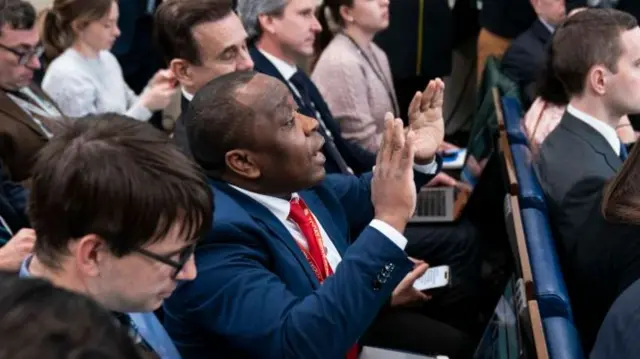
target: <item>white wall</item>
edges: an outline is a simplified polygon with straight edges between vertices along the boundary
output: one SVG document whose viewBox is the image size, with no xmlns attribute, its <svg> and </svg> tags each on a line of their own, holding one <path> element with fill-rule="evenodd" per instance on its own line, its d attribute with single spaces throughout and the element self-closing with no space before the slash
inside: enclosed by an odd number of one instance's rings
<svg viewBox="0 0 640 359">
<path fill-rule="evenodd" d="M 38 10 L 39 11 L 44 8 L 51 5 L 53 1 L 54 0 L 29 0 L 29 2 L 33 4 L 37 11 Z"/>
</svg>

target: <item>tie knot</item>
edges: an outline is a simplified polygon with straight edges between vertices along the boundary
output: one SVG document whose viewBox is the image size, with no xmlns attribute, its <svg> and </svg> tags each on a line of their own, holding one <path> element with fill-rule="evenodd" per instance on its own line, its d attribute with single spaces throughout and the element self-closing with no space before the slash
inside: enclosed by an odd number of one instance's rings
<svg viewBox="0 0 640 359">
<path fill-rule="evenodd" d="M 307 217 L 309 212 L 308 209 L 301 198 L 297 197 L 290 200 L 290 210 L 289 217 L 293 220 L 298 223 L 298 221 L 303 220 Z"/>
</svg>

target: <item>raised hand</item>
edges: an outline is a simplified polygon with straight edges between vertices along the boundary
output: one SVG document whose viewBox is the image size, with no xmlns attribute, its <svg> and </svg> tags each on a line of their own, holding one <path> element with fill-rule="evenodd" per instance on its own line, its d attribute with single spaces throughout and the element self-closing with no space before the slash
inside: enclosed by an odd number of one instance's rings
<svg viewBox="0 0 640 359">
<path fill-rule="evenodd" d="M 416 189 L 413 177 L 414 149 L 414 143 L 415 135 L 411 132 L 405 135 L 401 119 L 394 119 L 392 114 L 388 113 L 385 117 L 385 128 L 372 180 L 372 202 L 375 209 L 375 218 L 381 220 L 390 225 L 402 233 L 408 221 L 414 213 L 416 204 Z"/>
<path fill-rule="evenodd" d="M 431 162 L 443 141 L 444 137 L 443 101 L 444 95 L 444 83 L 438 77 L 434 80 L 431 80 L 423 92 L 417 92 L 410 104 L 408 109 L 409 125 L 409 130 L 415 133 L 415 159 L 417 164 L 426 164 Z"/>
</svg>

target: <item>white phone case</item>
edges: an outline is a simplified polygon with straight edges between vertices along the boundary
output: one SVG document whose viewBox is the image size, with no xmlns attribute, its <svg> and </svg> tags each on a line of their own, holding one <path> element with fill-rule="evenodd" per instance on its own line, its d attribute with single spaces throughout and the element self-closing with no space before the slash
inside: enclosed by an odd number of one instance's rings
<svg viewBox="0 0 640 359">
<path fill-rule="evenodd" d="M 448 285 L 450 280 L 449 269 L 449 265 L 445 265 L 436 267 L 429 268 L 426 273 L 415 281 L 413 287 L 417 290 L 422 291 L 437 288 L 444 287 Z"/>
</svg>

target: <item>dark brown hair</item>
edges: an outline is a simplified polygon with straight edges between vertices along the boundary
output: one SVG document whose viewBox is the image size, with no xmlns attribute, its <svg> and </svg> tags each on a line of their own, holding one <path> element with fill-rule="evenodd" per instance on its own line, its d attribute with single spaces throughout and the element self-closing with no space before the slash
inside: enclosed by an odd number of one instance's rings
<svg viewBox="0 0 640 359">
<path fill-rule="evenodd" d="M 314 46 L 316 55 L 319 56 L 332 40 L 334 36 L 332 25 L 333 22 L 340 27 L 344 27 L 345 21 L 340 13 L 340 7 L 345 6 L 351 8 L 354 4 L 354 0 L 324 0 L 323 5 L 318 7 L 317 13 L 316 15 L 322 27 L 322 30 L 316 38 Z M 327 11 L 330 16 L 330 20 L 327 16 Z"/>
<path fill-rule="evenodd" d="M 54 287 L 51 283 L 42 279 L 30 278 L 20 278 L 14 273 L 0 273 L 0 337 L 2 337 L 2 350 L 0 350 L 0 359 L 48 359 L 69 358 L 136 359 L 142 358 L 126 331 L 115 324 L 115 320 L 109 312 L 87 297 L 64 289 Z"/>
<path fill-rule="evenodd" d="M 43 17 L 43 25 L 41 31 L 41 39 L 45 47 L 45 56 L 48 61 L 52 61 L 54 59 L 71 46 L 75 38 L 71 23 L 78 20 L 78 26 L 82 28 L 93 22 L 101 19 L 109 13 L 112 4 L 118 0 L 54 0 L 52 8 L 45 10 Z"/>
<path fill-rule="evenodd" d="M 629 224 L 640 225 L 640 146 L 634 144 L 633 149 L 624 163 L 622 168 L 612 181 L 605 187 L 602 204 L 602 210 L 604 217 L 608 220 L 615 222 L 620 222 Z"/>
<path fill-rule="evenodd" d="M 186 60 L 195 65 L 201 65 L 201 61 L 199 47 L 193 35 L 193 28 L 203 23 L 219 21 L 233 12 L 231 0 L 199 0 L 195 1 L 173 0 L 167 0 L 162 2 L 156 11 L 154 22 L 154 35 L 155 41 L 167 63 L 178 58 Z"/>
<path fill-rule="evenodd" d="M 91 234 L 101 237 L 114 255 L 123 256 L 142 246 L 162 240 L 173 225 L 180 224 L 186 242 L 199 237 L 211 225 L 213 207 L 212 194 L 200 169 L 171 143 L 170 139 L 148 124 L 114 114 L 105 114 L 72 121 L 40 151 L 33 172 L 29 211 L 30 218 L 38 239 L 34 250 L 40 260 L 55 269 L 58 256 L 66 254 L 69 241 Z"/>
<path fill-rule="evenodd" d="M 0 4 L 4 5 L 0 11 L 0 28 L 4 26 L 5 24 L 16 30 L 28 30 L 32 29 L 36 22 L 36 18 L 37 18 L 35 9 L 30 2 L 22 0 L 0 0 Z"/>
<path fill-rule="evenodd" d="M 552 39 L 550 54 L 551 65 L 555 75 L 562 84 L 569 97 L 583 94 L 586 78 L 591 68 L 596 65 L 603 65 L 612 72 L 617 72 L 617 63 L 622 53 L 620 38 L 621 33 L 632 29 L 638 26 L 637 20 L 630 14 L 612 9 L 587 9 L 570 17 L 556 30 Z"/>
</svg>

